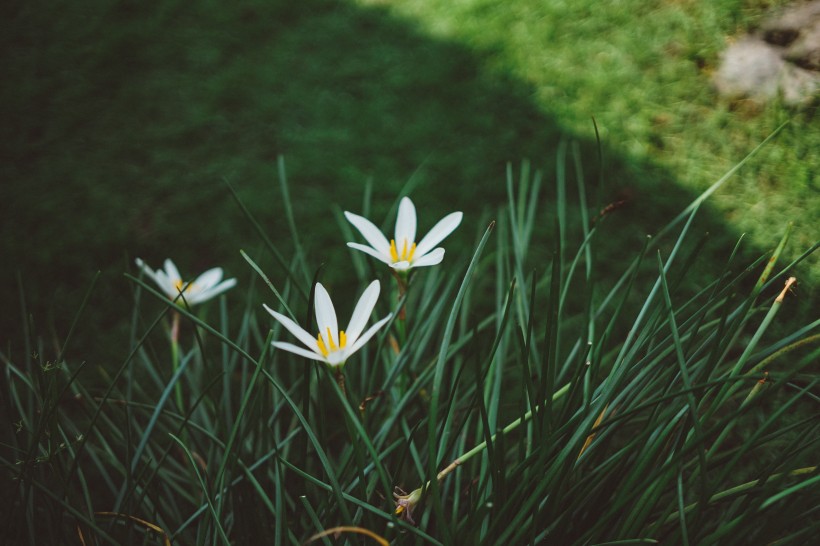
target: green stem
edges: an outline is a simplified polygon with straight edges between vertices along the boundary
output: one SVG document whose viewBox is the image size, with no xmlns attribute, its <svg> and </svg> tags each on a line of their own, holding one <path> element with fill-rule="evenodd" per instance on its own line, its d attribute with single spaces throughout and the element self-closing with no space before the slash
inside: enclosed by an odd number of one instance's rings
<svg viewBox="0 0 820 546">
<path fill-rule="evenodd" d="M 397 303 L 402 301 L 406 294 L 408 287 L 409 275 L 406 271 L 402 272 L 396 271 L 394 269 L 393 273 L 396 280 L 396 285 L 397 289 L 396 294 L 396 299 Z M 406 305 L 402 304 L 402 305 L 398 312 L 397 319 L 395 323 L 399 338 L 398 343 L 399 349 L 405 345 L 406 341 Z"/>
<path fill-rule="evenodd" d="M 346 386 L 345 377 L 341 369 L 342 368 L 338 368 L 335 373 L 335 378 L 342 394 L 343 394 L 346 400 L 347 395 L 346 390 Z"/>
<path fill-rule="evenodd" d="M 170 336 L 171 349 L 172 367 L 173 373 L 176 373 L 180 365 L 179 342 L 180 314 L 176 311 L 172 311 L 172 322 Z M 177 405 L 181 413 L 184 414 L 183 397 L 181 383 L 181 378 L 179 378 L 175 385 L 175 396 Z"/>
<path fill-rule="evenodd" d="M 733 377 L 739 374 L 743 366 L 751 355 L 762 336 L 767 329 L 782 305 L 785 295 L 791 287 L 796 281 L 796 277 L 790 277 L 786 282 L 784 288 L 775 300 L 766 316 L 757 330 L 733 369 L 731 375 Z"/>
<path fill-rule="evenodd" d="M 816 334 L 802 339 L 784 347 L 769 356 L 751 369 L 746 375 L 750 375 L 759 370 L 763 370 L 769 366 L 773 362 L 784 355 L 805 345 L 811 344 L 820 340 L 820 334 Z M 814 324 L 820 323 L 819 321 Z"/>
<path fill-rule="evenodd" d="M 527 422 L 532 418 L 534 411 L 540 410 L 541 406 L 537 406 L 509 424 L 502 429 L 503 436 L 513 431 L 522 424 Z M 487 442 L 483 441 L 456 459 L 454 463 L 462 464 L 477 454 L 487 448 Z M 568 392 L 571 384 L 569 382 L 553 394 L 552 399 L 553 402 L 562 397 Z M 440 479 L 449 472 L 442 471 L 437 478 Z M 497 434 L 491 436 L 491 441 L 495 441 Z"/>
<path fill-rule="evenodd" d="M 796 281 L 796 277 L 790 277 L 786 282 L 784 288 L 775 300 L 766 316 L 755 333 L 731 372 L 729 377 L 735 377 L 739 375 L 744 365 L 756 347 L 763 334 L 768 328 L 781 306 L 787 292 Z M 707 457 L 712 457 L 717 451 L 734 427 L 734 422 L 731 422 L 723 429 L 718 437 L 707 453 Z M 740 384 L 731 385 L 727 383 L 718 396 L 715 405 L 715 410 L 719 407 L 740 388 Z M 757 391 L 753 390 L 750 394 L 753 399 L 761 387 L 759 383 L 756 387 Z M 744 404 L 751 400 L 748 396 Z"/>
<path fill-rule="evenodd" d="M 731 496 L 742 493 L 761 484 L 761 480 L 754 480 L 733 487 L 718 493 L 709 498 L 708 504 L 714 503 Z M 796 476 L 815 472 L 817 466 L 813 466 L 792 470 L 792 471 L 775 474 L 770 476 L 767 481 L 790 476 Z M 680 514 L 679 511 L 672 514 L 664 520 L 664 524 L 668 524 L 677 520 Z M 699 503 L 695 502 L 683 508 L 683 513 L 688 513 L 697 507 Z"/>
<path fill-rule="evenodd" d="M 459 466 L 467 461 L 487 448 L 487 441 L 485 440 L 463 454 L 459 456 L 444 469 L 437 474 L 437 480 L 441 481 L 445 477 Z M 535 407 L 517 419 L 505 426 L 502 430 L 502 434 L 506 435 L 530 420 L 535 412 L 541 410 L 541 405 Z M 552 395 L 553 402 L 564 396 L 569 390 L 571 384 L 567 383 Z M 491 436 L 490 441 L 495 441 L 497 434 Z M 425 490 L 430 485 L 430 481 L 424 486 Z"/>
</svg>

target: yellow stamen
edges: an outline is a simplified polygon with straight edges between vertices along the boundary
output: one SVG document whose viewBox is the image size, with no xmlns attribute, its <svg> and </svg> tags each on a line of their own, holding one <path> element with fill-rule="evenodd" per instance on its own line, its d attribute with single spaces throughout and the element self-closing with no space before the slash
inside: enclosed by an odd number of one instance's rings
<svg viewBox="0 0 820 546">
<path fill-rule="evenodd" d="M 391 239 L 390 246 L 390 255 L 393 262 L 397 262 L 399 261 L 399 257 L 396 249 L 396 245 L 395 240 Z"/>
<path fill-rule="evenodd" d="M 390 245 L 390 255 L 393 262 L 404 261 L 412 261 L 416 247 L 416 243 L 410 243 L 410 246 L 408 250 L 408 239 L 405 238 L 402 243 L 401 253 L 398 252 L 398 248 L 395 240 L 391 240 Z"/>
<path fill-rule="evenodd" d="M 320 353 L 325 357 L 327 357 L 329 353 L 322 338 L 321 334 L 320 333 L 317 337 L 317 343 Z"/>
<path fill-rule="evenodd" d="M 190 292 L 193 286 L 193 283 L 186 283 L 181 279 L 179 279 L 174 282 L 174 286 L 177 292 Z M 184 286 L 184 291 L 183 289 Z"/>
<path fill-rule="evenodd" d="M 325 357 L 328 357 L 329 353 L 345 348 L 347 341 L 345 331 L 339 331 L 339 345 L 337 346 L 334 341 L 330 328 L 328 326 L 327 331 L 327 346 L 321 332 L 317 336 L 317 345 L 321 354 Z"/>
</svg>

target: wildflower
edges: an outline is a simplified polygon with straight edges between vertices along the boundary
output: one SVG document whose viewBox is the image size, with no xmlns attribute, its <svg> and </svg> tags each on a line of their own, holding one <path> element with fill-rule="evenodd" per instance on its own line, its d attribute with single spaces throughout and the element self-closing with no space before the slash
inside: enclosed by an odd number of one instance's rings
<svg viewBox="0 0 820 546">
<path fill-rule="evenodd" d="M 210 269 L 200 275 L 192 282 L 185 282 L 172 260 L 166 259 L 164 263 L 165 269 L 152 270 L 143 260 L 136 258 L 136 264 L 147 276 L 151 278 L 170 299 L 175 300 L 181 295 L 189 306 L 204 302 L 235 286 L 237 280 L 233 278 L 222 281 L 223 271 L 220 267 Z"/>
<path fill-rule="evenodd" d="M 398 487 L 396 487 L 393 493 L 396 504 L 394 514 L 404 519 L 413 525 L 415 525 L 412 515 L 412 512 L 420 500 L 422 495 L 422 488 L 417 489 L 408 494 Z"/>
<path fill-rule="evenodd" d="M 443 259 L 445 250 L 437 245 L 458 227 L 463 217 L 462 212 L 454 212 L 444 217 L 416 244 L 417 219 L 415 207 L 409 198 L 405 197 L 400 201 L 395 230 L 395 238 L 389 241 L 375 225 L 365 218 L 346 211 L 345 216 L 367 241 L 368 245 L 348 242 L 349 247 L 362 251 L 382 261 L 398 272 L 404 272 L 416 267 L 432 266 L 440 263 Z"/>
<path fill-rule="evenodd" d="M 349 357 L 359 349 L 391 318 L 392 313 L 378 321 L 362 334 L 368 319 L 376 304 L 380 290 L 380 282 L 376 280 L 369 285 L 360 298 L 354 310 L 347 330 L 339 331 L 335 310 L 327 290 L 318 282 L 316 286 L 314 304 L 317 324 L 319 328 L 318 336 L 314 337 L 289 318 L 264 305 L 265 309 L 279 322 L 309 349 L 305 349 L 287 342 L 273 342 L 273 346 L 307 358 L 323 362 L 333 367 L 341 367 Z"/>
</svg>

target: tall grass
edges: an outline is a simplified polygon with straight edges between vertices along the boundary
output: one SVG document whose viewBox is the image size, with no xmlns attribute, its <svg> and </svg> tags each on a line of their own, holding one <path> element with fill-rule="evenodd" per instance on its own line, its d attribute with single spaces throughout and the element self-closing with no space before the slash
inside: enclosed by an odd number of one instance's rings
<svg viewBox="0 0 820 546">
<path fill-rule="evenodd" d="M 584 179 L 569 180 L 561 158 L 553 211 L 540 210 L 541 178 L 525 168 L 507 175 L 508 202 L 490 219 L 467 218 L 460 229 L 475 230 L 475 247 L 468 253 L 449 247 L 443 264 L 414 272 L 405 295 L 383 290 L 375 315 L 405 312 L 349 360 L 342 388 L 329 369 L 270 346 L 289 335 L 260 308 L 264 301 L 312 330 L 312 288 L 325 274 L 300 242 L 282 172 L 282 195 L 296 254 L 286 257 L 248 214 L 265 239 L 258 256 L 242 253 L 259 280 L 202 306 L 208 315 L 174 303 L 141 278 L 132 276 L 134 309 L 121 312 L 131 320 L 131 340 L 120 362 L 95 370 L 64 357 L 70 334 L 61 347 L 49 348 L 33 332 L 26 333 L 27 357 L 17 362 L 3 355 L 1 462 L 6 482 L 1 534 L 14 544 L 273 544 L 390 542 L 400 544 L 802 544 L 818 531 L 820 490 L 817 462 L 819 319 L 785 336 L 771 336 L 768 330 L 801 294 L 790 292 L 792 272 L 818 245 L 787 265 L 780 264 L 789 229 L 776 249 L 753 264 L 738 263 L 732 250 L 712 282 L 689 291 L 682 282 L 704 246 L 690 242 L 700 199 L 640 250 L 619 281 L 606 285 L 596 250 L 607 243 L 608 207 L 603 214 L 586 203 Z M 392 287 L 389 271 L 373 260 L 350 253 L 359 285 L 328 287 L 343 300 L 375 277 Z M 554 218 L 557 229 L 545 262 L 532 240 L 546 218 Z M 174 367 L 167 334 L 177 312 L 182 320 L 178 361 Z M 577 184 L 580 214 L 568 214 L 567 185 Z M 279 269 L 265 272 L 257 263 L 265 253 L 273 254 Z M 229 304 L 245 307 L 238 320 L 228 311 Z M 341 235 L 350 233 L 341 214 L 336 214 Z M 83 328 L 83 308 L 79 308 L 74 327 Z M 415 195 L 418 204 L 432 197 Z"/>
</svg>

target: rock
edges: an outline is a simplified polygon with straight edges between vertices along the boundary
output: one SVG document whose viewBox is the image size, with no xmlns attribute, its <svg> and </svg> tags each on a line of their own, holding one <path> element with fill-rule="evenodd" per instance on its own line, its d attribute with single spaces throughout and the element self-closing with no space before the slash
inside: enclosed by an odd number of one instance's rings
<svg viewBox="0 0 820 546">
<path fill-rule="evenodd" d="M 765 101 L 776 97 L 779 89 L 779 81 L 786 62 L 776 50 L 760 39 L 751 37 L 746 37 L 731 45 L 724 53 L 721 64 L 713 79 L 715 86 L 720 94 L 731 99 L 737 99 L 747 97 Z"/>
<path fill-rule="evenodd" d="M 790 44 L 785 52 L 784 57 L 794 64 L 808 70 L 820 71 L 820 17 L 812 27 L 804 28 L 797 38 Z"/>
<path fill-rule="evenodd" d="M 815 0 L 807 3 L 797 4 L 780 14 L 765 21 L 761 26 L 761 32 L 764 39 L 771 44 L 785 47 L 784 58 L 804 69 L 820 71 L 820 1 Z"/>
<path fill-rule="evenodd" d="M 813 25 L 820 20 L 820 1 L 814 0 L 809 2 L 794 4 L 784 11 L 766 19 L 761 25 L 761 31 L 768 43 L 784 46 L 793 41 L 802 30 Z"/>
<path fill-rule="evenodd" d="M 713 83 L 720 94 L 730 99 L 749 98 L 763 103 L 780 96 L 786 104 L 803 105 L 811 103 L 820 92 L 820 0 L 796 4 L 779 14 L 770 18 L 763 23 L 759 32 L 743 37 L 729 46 L 722 56 L 721 64 L 713 77 Z"/>
<path fill-rule="evenodd" d="M 785 63 L 779 80 L 780 90 L 783 99 L 786 104 L 798 106 L 811 103 L 820 93 L 820 73 L 811 70 L 807 70 L 787 62 Z"/>
</svg>

